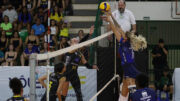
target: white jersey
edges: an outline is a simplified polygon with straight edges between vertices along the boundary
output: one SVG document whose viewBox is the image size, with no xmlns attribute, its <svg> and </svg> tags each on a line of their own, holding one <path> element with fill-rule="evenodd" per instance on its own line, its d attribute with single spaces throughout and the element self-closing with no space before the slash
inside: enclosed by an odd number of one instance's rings
<svg viewBox="0 0 180 101">
<path fill-rule="evenodd" d="M 133 14 L 130 10 L 126 9 L 125 9 L 124 13 L 120 13 L 119 10 L 114 10 L 116 11 L 112 12 L 112 14 L 114 17 L 114 18 L 121 27 L 124 32 L 127 32 L 131 30 L 131 25 L 137 24 L 136 23 L 135 18 Z"/>
</svg>

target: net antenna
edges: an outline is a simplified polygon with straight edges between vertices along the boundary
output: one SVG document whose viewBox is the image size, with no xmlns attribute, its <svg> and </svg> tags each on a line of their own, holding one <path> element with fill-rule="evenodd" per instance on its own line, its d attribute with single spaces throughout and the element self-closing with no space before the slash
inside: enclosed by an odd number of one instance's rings
<svg viewBox="0 0 180 101">
<path fill-rule="evenodd" d="M 46 83 L 47 87 L 46 90 L 47 88 L 46 95 L 46 101 L 49 101 L 49 90 L 50 92 L 49 85 L 49 81 L 50 67 L 50 60 L 49 56 L 50 48 L 50 33 L 51 35 L 50 26 L 50 10 L 51 4 L 51 0 L 48 0 L 48 50 L 47 57 L 48 55 L 47 62 L 47 78 Z"/>
</svg>

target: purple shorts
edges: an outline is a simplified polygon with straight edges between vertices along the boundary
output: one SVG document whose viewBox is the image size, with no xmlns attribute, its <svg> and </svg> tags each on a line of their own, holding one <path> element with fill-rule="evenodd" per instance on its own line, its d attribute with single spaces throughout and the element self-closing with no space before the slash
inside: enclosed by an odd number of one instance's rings
<svg viewBox="0 0 180 101">
<path fill-rule="evenodd" d="M 129 64 L 125 64 L 122 66 L 124 71 L 124 77 L 135 78 L 136 78 L 137 74 L 141 73 L 136 69 L 135 64 L 136 63 L 131 63 Z"/>
</svg>

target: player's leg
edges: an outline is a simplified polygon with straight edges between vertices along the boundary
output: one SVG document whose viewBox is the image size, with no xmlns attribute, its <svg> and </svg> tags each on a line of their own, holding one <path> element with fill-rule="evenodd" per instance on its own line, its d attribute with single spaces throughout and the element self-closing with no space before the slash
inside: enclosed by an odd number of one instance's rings
<svg viewBox="0 0 180 101">
<path fill-rule="evenodd" d="M 62 101 L 65 101 L 68 91 L 69 85 L 69 81 L 66 81 L 63 85 L 62 93 L 61 97 Z"/>
<path fill-rule="evenodd" d="M 80 80 L 78 74 L 77 74 L 73 75 L 73 76 L 70 80 L 71 83 L 73 88 L 74 88 L 75 94 L 76 92 L 77 101 L 83 101 L 82 96 L 81 87 Z"/>
<path fill-rule="evenodd" d="M 128 92 L 128 86 L 126 78 L 123 78 L 123 82 L 122 89 L 121 93 L 119 97 L 119 101 L 127 101 L 128 99 L 128 94 L 129 90 Z"/>
</svg>

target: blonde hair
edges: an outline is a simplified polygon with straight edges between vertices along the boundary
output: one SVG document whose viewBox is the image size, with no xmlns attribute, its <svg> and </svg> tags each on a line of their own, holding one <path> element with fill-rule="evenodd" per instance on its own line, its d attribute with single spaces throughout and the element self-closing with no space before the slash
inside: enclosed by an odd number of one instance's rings
<svg viewBox="0 0 180 101">
<path fill-rule="evenodd" d="M 146 37 L 141 36 L 143 35 L 138 35 L 138 36 L 133 33 L 128 32 L 126 33 L 128 37 L 130 40 L 131 46 L 134 51 L 137 51 L 142 50 L 147 48 L 147 42 L 145 38 Z"/>
</svg>

